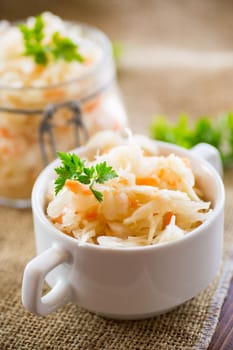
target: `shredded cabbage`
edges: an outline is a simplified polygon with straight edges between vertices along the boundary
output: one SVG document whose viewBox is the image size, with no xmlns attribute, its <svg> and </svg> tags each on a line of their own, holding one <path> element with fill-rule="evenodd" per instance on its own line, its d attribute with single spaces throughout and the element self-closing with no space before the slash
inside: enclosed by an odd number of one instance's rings
<svg viewBox="0 0 233 350">
<path fill-rule="evenodd" d="M 56 197 L 50 188 L 48 192 L 48 201 L 47 214 L 50 220 L 63 232 L 76 238 L 80 244 L 91 243 L 107 247 L 131 247 L 158 244 L 179 239 L 204 222 L 211 214 L 211 203 L 204 200 L 201 189 L 196 187 L 195 178 L 189 161 L 174 154 L 166 156 L 159 155 L 154 143 L 145 137 L 128 135 L 125 139 L 113 132 L 107 131 L 95 135 L 87 145 L 87 153 L 92 154 L 91 150 L 97 149 L 95 158 L 87 161 L 89 165 L 96 164 L 105 161 L 114 168 L 119 176 L 102 184 L 96 184 L 95 189 L 103 193 L 103 202 L 98 202 L 91 192 L 73 193 L 66 185 Z"/>
</svg>

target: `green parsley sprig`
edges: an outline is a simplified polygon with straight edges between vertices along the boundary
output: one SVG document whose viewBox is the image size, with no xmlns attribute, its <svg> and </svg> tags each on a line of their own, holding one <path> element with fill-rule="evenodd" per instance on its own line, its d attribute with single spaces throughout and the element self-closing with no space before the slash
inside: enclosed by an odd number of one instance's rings
<svg viewBox="0 0 233 350">
<path fill-rule="evenodd" d="M 150 127 L 150 134 L 153 139 L 164 141 L 176 144 L 186 148 L 190 148 L 201 142 L 206 142 L 216 147 L 219 151 L 223 161 L 223 165 L 227 167 L 233 164 L 233 113 L 229 112 L 216 118 L 212 118 L 208 116 L 199 117 L 192 125 L 188 116 L 184 114 L 180 115 L 176 123 L 172 123 L 169 119 L 164 116 L 155 116 Z"/>
<path fill-rule="evenodd" d="M 86 167 L 85 164 L 85 160 L 81 160 L 76 154 L 71 154 L 63 152 L 58 152 L 58 156 L 62 162 L 62 166 L 54 169 L 58 176 L 55 182 L 55 194 L 57 195 L 64 186 L 67 179 L 78 181 L 83 184 L 89 185 L 90 190 L 100 203 L 103 199 L 103 194 L 93 188 L 96 183 L 102 184 L 105 182 L 118 176 L 112 167 L 107 165 L 106 161 L 99 163 L 94 166 Z"/>
<path fill-rule="evenodd" d="M 30 27 L 24 24 L 20 24 L 19 28 L 23 36 L 25 49 L 24 54 L 27 56 L 32 56 L 37 64 L 43 65 L 47 65 L 51 59 L 57 60 L 62 59 L 68 62 L 75 61 L 83 62 L 84 60 L 83 56 L 78 52 L 78 46 L 71 39 L 67 37 L 63 37 L 59 32 L 54 32 L 51 38 L 49 43 L 44 43 L 44 32 L 45 24 L 41 15 L 35 16 L 34 26 Z"/>
</svg>

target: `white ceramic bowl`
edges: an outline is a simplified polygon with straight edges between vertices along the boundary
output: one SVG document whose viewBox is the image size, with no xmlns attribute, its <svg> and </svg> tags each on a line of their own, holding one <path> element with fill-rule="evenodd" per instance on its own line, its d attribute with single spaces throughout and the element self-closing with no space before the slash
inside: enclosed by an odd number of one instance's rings
<svg viewBox="0 0 233 350">
<path fill-rule="evenodd" d="M 30 311 L 39 315 L 45 315 L 55 310 L 68 302 L 73 302 L 91 311 L 111 318 L 128 319 L 146 318 L 169 310 L 195 296 L 209 284 L 218 271 L 221 262 L 222 254 L 224 214 L 224 188 L 220 175 L 222 170 L 221 163 L 217 150 L 211 146 L 202 144 L 189 151 L 167 143 L 156 142 L 161 154 L 167 155 L 172 152 L 190 159 L 199 186 L 203 189 L 207 199 L 212 202 L 213 211 L 208 220 L 181 239 L 176 241 L 150 246 L 131 248 L 117 248 L 112 249 L 90 244 L 80 246 L 76 240 L 62 233 L 48 220 L 45 214 L 45 198 L 48 182 L 54 175 L 53 168 L 59 164 L 57 160 L 45 168 L 35 183 L 32 195 L 32 205 L 34 220 L 37 255 L 25 268 L 22 289 L 22 300 L 25 307 Z M 52 288 L 49 293 L 42 297 L 40 292 L 45 279 Z M 77 151 L 80 156 L 85 153 L 85 147 Z M 210 161 L 204 160 L 203 156 Z"/>
</svg>

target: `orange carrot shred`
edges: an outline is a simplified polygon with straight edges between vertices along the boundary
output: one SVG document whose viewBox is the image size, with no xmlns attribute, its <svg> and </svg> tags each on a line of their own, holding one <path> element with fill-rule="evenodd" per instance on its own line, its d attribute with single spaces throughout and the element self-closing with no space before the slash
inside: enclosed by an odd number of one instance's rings
<svg viewBox="0 0 233 350">
<path fill-rule="evenodd" d="M 85 218 L 91 220 L 93 220 L 97 218 L 97 213 L 94 209 L 94 211 L 87 212 L 85 215 Z"/>
<path fill-rule="evenodd" d="M 159 185 L 158 184 L 158 182 L 156 178 L 152 177 L 137 177 L 136 180 L 136 184 L 139 185 L 155 186 Z"/>
<path fill-rule="evenodd" d="M 54 218 L 54 222 L 57 223 L 62 224 L 63 222 L 63 216 L 61 213 L 58 217 Z"/>
<path fill-rule="evenodd" d="M 78 194 L 86 195 L 86 196 L 91 194 L 91 192 L 89 188 L 87 188 L 77 181 L 68 179 L 65 184 L 68 189 L 74 193 L 76 194 L 80 193 Z"/>
<path fill-rule="evenodd" d="M 173 213 L 171 212 L 167 212 L 164 216 L 164 225 L 165 227 L 170 224 L 171 219 L 173 215 Z"/>
</svg>

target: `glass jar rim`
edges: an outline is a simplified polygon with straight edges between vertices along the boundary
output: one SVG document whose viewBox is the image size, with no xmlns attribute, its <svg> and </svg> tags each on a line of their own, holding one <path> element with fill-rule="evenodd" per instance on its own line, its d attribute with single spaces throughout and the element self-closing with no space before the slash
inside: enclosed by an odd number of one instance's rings
<svg viewBox="0 0 233 350">
<path fill-rule="evenodd" d="M 0 90 L 11 91 L 44 91 L 48 90 L 67 86 L 74 83 L 82 81 L 94 74 L 102 67 L 109 58 L 112 59 L 112 47 L 111 42 L 107 35 L 102 31 L 96 27 L 82 22 L 76 21 L 65 20 L 64 22 L 68 25 L 73 25 L 78 26 L 82 29 L 86 30 L 90 33 L 95 35 L 96 38 L 100 41 L 101 47 L 103 51 L 103 54 L 99 62 L 88 70 L 89 71 L 84 72 L 78 77 L 62 82 L 38 87 L 34 86 L 29 86 L 15 87 L 8 85 L 0 85 Z M 14 25 L 25 22 L 23 21 L 14 21 L 9 23 Z"/>
</svg>

